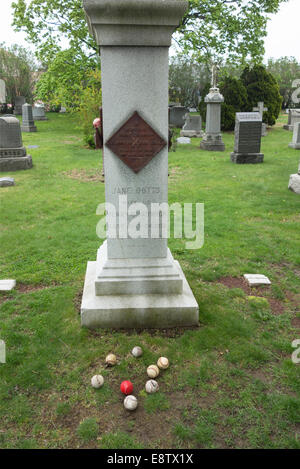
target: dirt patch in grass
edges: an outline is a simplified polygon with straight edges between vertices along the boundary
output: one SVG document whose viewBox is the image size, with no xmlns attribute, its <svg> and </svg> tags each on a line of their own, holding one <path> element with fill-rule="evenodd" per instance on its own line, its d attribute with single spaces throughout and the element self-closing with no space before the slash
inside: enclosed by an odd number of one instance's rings
<svg viewBox="0 0 300 469">
<path fill-rule="evenodd" d="M 67 177 L 73 179 L 78 180 L 84 182 L 104 182 L 104 177 L 102 174 L 102 170 L 98 169 L 100 168 L 94 168 L 96 169 L 91 169 L 87 170 L 83 169 L 79 170 L 80 169 L 74 169 L 70 171 L 63 172 L 62 174 Z"/>
<path fill-rule="evenodd" d="M 217 282 L 222 284 L 229 288 L 239 288 L 243 290 L 247 295 L 251 295 L 251 289 L 250 287 L 243 277 L 233 277 L 227 276 L 229 277 L 224 277 L 220 278 Z"/>
<path fill-rule="evenodd" d="M 300 331 L 300 317 L 295 317 L 297 318 L 293 318 L 291 322 L 292 326 L 296 329 L 299 329 Z"/>
</svg>

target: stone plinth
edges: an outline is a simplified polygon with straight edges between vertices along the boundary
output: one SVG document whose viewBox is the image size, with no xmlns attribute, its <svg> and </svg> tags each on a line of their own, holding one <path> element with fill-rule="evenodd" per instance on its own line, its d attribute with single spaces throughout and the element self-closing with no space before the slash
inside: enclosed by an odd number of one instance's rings
<svg viewBox="0 0 300 469">
<path fill-rule="evenodd" d="M 32 108 L 33 118 L 36 121 L 44 121 L 48 120 L 48 119 L 45 114 L 45 110 L 44 106 L 35 106 Z"/>
<path fill-rule="evenodd" d="M 5 116 L 0 118 L 0 172 L 28 169 L 32 168 L 32 160 L 31 156 L 26 154 L 26 149 L 23 145 L 20 124 L 18 118 L 11 116 Z"/>
<path fill-rule="evenodd" d="M 282 127 L 286 130 L 291 131 L 295 130 L 294 129 L 294 125 L 299 122 L 300 122 L 300 109 L 289 109 L 288 116 L 288 124 L 286 124 Z"/>
<path fill-rule="evenodd" d="M 220 93 L 218 88 L 211 88 L 209 94 L 205 98 L 205 102 L 207 103 L 206 126 L 205 134 L 201 143 L 200 144 L 200 148 L 204 150 L 213 151 L 225 151 L 225 146 L 222 140 L 221 129 L 221 103 L 224 102 L 224 98 Z"/>
<path fill-rule="evenodd" d="M 294 124 L 293 136 L 293 139 L 289 146 L 290 147 L 294 149 L 299 149 L 300 151 L 300 121 Z"/>
<path fill-rule="evenodd" d="M 260 150 L 261 146 L 262 126 L 262 122 L 260 114 L 256 112 L 250 113 L 236 113 L 235 136 L 235 142 L 234 151 L 231 155 L 231 162 L 239 164 L 254 164 L 263 162 L 264 156 Z"/>
<path fill-rule="evenodd" d="M 100 47 L 103 109 L 103 147 L 105 163 L 105 200 L 115 208 L 117 216 L 116 230 L 119 234 L 116 238 L 109 236 L 99 249 L 96 262 L 88 262 L 81 308 L 82 325 L 88 327 L 139 328 L 158 328 L 198 324 L 198 306 L 179 265 L 173 258 L 167 246 L 167 239 L 161 233 L 156 237 L 132 237 L 128 235 L 127 224 L 133 219 L 128 215 L 121 217 L 120 194 L 126 195 L 126 208 L 140 202 L 149 209 L 152 203 L 163 203 L 168 201 L 167 187 L 168 183 L 168 49 L 171 44 L 171 36 L 187 8 L 187 2 L 175 0 L 114 0 L 83 0 L 84 7 L 90 30 Z M 150 224 L 148 230 L 155 226 Z"/>
<path fill-rule="evenodd" d="M 31 105 L 26 103 L 22 107 L 22 120 L 21 131 L 24 132 L 35 132 L 38 130 L 37 129 L 34 123 L 32 111 L 32 107 Z"/>
<path fill-rule="evenodd" d="M 185 123 L 180 133 L 181 137 L 185 137 L 194 138 L 192 137 L 200 138 L 203 136 L 202 125 L 202 119 L 200 115 L 196 116 L 191 115 L 187 114 L 185 118 Z"/>
</svg>

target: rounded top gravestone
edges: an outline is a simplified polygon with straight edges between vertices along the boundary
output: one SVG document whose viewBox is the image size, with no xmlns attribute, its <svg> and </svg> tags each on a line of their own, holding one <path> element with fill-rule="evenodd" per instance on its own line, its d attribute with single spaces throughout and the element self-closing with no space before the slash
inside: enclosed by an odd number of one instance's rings
<svg viewBox="0 0 300 469">
<path fill-rule="evenodd" d="M 5 116 L 0 118 L 0 148 L 17 148 L 22 147 L 22 138 L 19 120 L 12 116 Z"/>
</svg>

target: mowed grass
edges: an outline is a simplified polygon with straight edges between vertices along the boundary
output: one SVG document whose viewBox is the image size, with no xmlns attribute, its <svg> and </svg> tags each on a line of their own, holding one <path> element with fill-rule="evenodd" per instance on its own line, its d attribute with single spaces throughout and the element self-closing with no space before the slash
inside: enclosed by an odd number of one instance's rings
<svg viewBox="0 0 300 469">
<path fill-rule="evenodd" d="M 292 340 L 300 337 L 300 233 L 300 196 L 287 190 L 289 175 L 297 170 L 300 152 L 287 148 L 293 133 L 282 130 L 285 115 L 263 140 L 264 165 L 234 165 L 229 161 L 234 139 L 233 133 L 224 134 L 226 152 L 216 153 L 199 150 L 199 139 L 193 139 L 191 145 L 177 145 L 177 152 L 169 152 L 169 202 L 205 202 L 205 244 L 201 250 L 185 250 L 185 240 L 170 240 L 169 245 L 175 258 L 180 261 L 200 307 L 200 327 L 188 330 L 152 331 L 91 331 L 81 328 L 78 311 L 87 261 L 95 259 L 100 242 L 96 235 L 96 206 L 104 200 L 104 185 L 101 181 L 101 153 L 84 148 L 76 118 L 68 115 L 48 114 L 49 122 L 37 122 L 38 133 L 23 134 L 24 145 L 39 145 L 31 151 L 34 169 L 12 174 L 16 181 L 15 187 L 1 188 L 1 271 L 0 278 L 16 278 L 18 288 L 10 294 L 0 294 L 0 338 L 6 342 L 7 364 L 0 364 L 0 448 L 300 448 L 300 366 L 291 362 Z M 145 395 L 146 366 L 156 362 L 160 355 L 169 357 L 171 366 L 158 377 L 160 391 L 154 395 Z M 139 402 L 137 411 L 129 414 L 124 410 L 118 385 L 124 379 L 131 379 Z M 240 279 L 245 272 L 266 274 L 272 281 L 271 288 L 247 290 Z M 104 387 L 96 391 L 90 387 L 90 378 L 97 373 L 103 373 L 105 381 Z M 109 351 L 118 354 L 118 365 L 113 368 L 105 368 L 104 360 Z M 130 351 L 134 345 L 142 345 L 145 354 L 139 359 L 132 358 Z"/>
</svg>

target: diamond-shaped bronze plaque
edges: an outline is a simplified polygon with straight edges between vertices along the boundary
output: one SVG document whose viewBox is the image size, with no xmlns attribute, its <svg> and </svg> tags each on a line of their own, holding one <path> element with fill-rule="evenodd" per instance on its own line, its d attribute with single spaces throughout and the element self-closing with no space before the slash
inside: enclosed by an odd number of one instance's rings
<svg viewBox="0 0 300 469">
<path fill-rule="evenodd" d="M 149 124 L 136 112 L 135 112 L 121 128 L 106 142 L 106 146 L 128 166 L 132 170 L 137 173 L 147 165 L 167 144 L 167 142 L 155 132 Z"/>
</svg>

